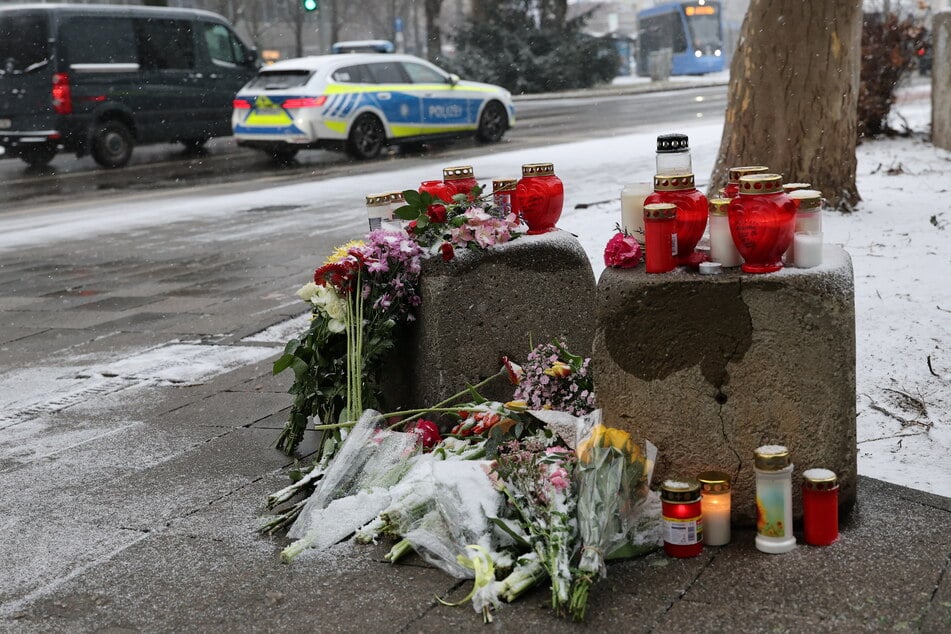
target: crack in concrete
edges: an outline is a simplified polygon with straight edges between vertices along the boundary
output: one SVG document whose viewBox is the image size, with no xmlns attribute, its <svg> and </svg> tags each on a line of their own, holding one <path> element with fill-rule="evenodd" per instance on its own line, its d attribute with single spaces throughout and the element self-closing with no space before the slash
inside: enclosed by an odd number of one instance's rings
<svg viewBox="0 0 951 634">
<path fill-rule="evenodd" d="M 413 624 L 420 621 L 434 609 L 438 608 L 441 603 L 437 600 L 433 600 L 426 609 L 406 623 L 397 631 L 401 633 L 409 631 Z M 462 587 L 470 579 L 462 579 L 453 584 L 443 595 L 443 597 L 447 597 L 453 592 Z M 437 596 L 437 599 L 442 598 Z"/>
<path fill-rule="evenodd" d="M 699 578 L 709 567 L 719 554 L 719 551 L 713 551 L 708 559 L 699 569 L 692 579 L 690 579 L 685 588 L 674 597 L 673 600 L 667 601 L 663 610 L 658 617 L 650 627 L 648 631 L 652 632 L 657 629 L 663 619 L 675 605 L 682 600 Z"/>
<path fill-rule="evenodd" d="M 945 559 L 944 565 L 941 570 L 936 581 L 935 586 L 930 595 L 928 603 L 923 609 L 918 621 L 918 627 L 921 627 L 924 621 L 931 611 L 934 606 L 937 593 L 951 565 L 951 552 Z"/>
</svg>

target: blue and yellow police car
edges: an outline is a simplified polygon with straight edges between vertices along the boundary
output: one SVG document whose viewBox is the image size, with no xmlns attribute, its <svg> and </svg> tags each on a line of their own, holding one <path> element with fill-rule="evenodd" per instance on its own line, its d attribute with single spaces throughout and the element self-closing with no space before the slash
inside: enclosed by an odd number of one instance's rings
<svg viewBox="0 0 951 634">
<path fill-rule="evenodd" d="M 501 87 L 463 80 L 422 59 L 407 55 L 345 54 L 288 59 L 263 68 L 236 96 L 233 103 L 232 128 L 238 145 L 262 150 L 278 160 L 290 160 L 299 150 L 316 148 L 347 151 L 355 159 L 375 158 L 386 146 L 469 135 L 484 143 L 498 142 L 515 121 L 515 112 L 510 93 Z"/>
</svg>

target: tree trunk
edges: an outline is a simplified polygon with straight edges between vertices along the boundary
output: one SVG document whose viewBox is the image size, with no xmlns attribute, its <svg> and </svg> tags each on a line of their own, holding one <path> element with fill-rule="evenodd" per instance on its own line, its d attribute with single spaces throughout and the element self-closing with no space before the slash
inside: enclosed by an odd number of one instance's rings
<svg viewBox="0 0 951 634">
<path fill-rule="evenodd" d="M 730 70 L 729 95 L 721 144 L 711 181 L 711 193 L 726 184 L 728 168 L 741 165 L 767 165 L 772 172 L 783 174 L 784 182 L 810 182 L 836 208 L 849 209 L 860 200 L 856 185 L 857 98 L 859 89 L 862 0 L 830 0 L 822 2 L 803 2 L 799 0 L 751 0 Z"/>
<path fill-rule="evenodd" d="M 439 20 L 441 10 L 442 0 L 425 0 L 426 47 L 428 59 L 434 63 L 439 63 L 441 54 L 442 36 Z"/>
</svg>

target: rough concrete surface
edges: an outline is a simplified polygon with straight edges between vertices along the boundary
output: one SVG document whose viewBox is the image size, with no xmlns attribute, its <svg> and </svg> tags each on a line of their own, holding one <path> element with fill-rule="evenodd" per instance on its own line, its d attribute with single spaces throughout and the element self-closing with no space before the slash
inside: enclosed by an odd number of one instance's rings
<svg viewBox="0 0 951 634">
<path fill-rule="evenodd" d="M 390 400 L 401 408 L 422 407 L 436 403 L 499 371 L 503 354 L 517 361 L 523 359 L 532 346 L 563 335 L 571 349 L 586 353 L 591 349 L 595 314 L 596 285 L 588 258 L 577 239 L 562 230 L 541 235 L 526 236 L 486 252 L 465 251 L 449 262 L 434 258 L 426 262 L 420 285 L 421 308 L 405 342 L 394 355 L 393 367 L 402 370 L 402 375 L 391 377 Z M 488 398 L 505 401 L 511 398 L 512 386 L 501 380 L 480 391 Z"/>
<path fill-rule="evenodd" d="M 652 276 L 641 270 L 606 269 L 598 285 L 599 316 L 593 356 L 599 404 L 608 423 L 625 428 L 658 445 L 657 479 L 693 477 L 707 469 L 726 471 L 732 475 L 734 520 L 749 525 L 755 524 L 755 476 L 752 465 L 755 448 L 768 444 L 787 445 L 798 472 L 819 466 L 837 472 L 840 482 L 840 503 L 845 510 L 855 501 L 856 458 L 854 305 L 851 260 L 841 248 L 826 246 L 825 264 L 818 268 L 759 275 L 730 272 L 713 277 L 682 271 Z M 797 500 L 801 483 L 797 477 L 793 485 Z"/>
</svg>

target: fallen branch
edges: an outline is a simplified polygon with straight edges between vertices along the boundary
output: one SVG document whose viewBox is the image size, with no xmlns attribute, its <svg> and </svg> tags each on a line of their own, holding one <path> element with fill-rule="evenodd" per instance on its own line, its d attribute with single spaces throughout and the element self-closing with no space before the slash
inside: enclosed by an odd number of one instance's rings
<svg viewBox="0 0 951 634">
<path fill-rule="evenodd" d="M 932 364 L 931 355 L 927 355 L 927 365 L 930 373 L 934 376 L 939 378 L 943 378 L 943 377 L 934 371 Z"/>
</svg>

